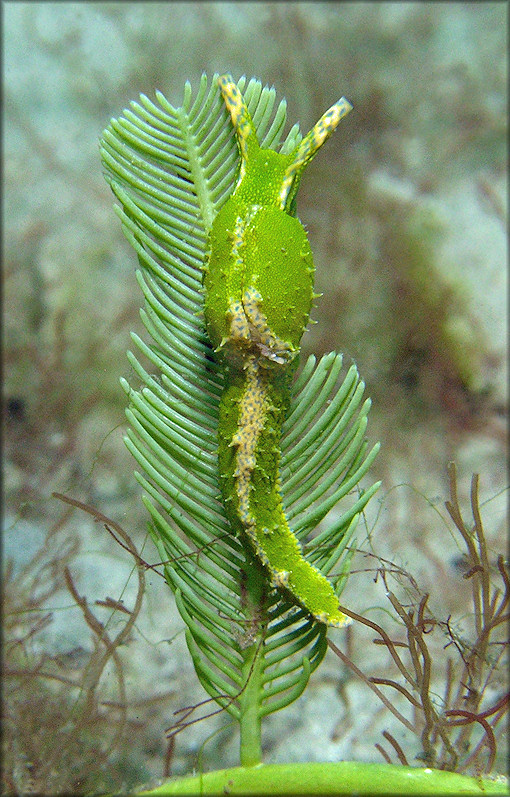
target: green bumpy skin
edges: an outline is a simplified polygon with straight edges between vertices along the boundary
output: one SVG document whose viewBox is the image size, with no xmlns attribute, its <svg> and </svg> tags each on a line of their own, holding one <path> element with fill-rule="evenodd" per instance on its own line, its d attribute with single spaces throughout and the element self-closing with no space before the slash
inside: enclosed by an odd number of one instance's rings
<svg viewBox="0 0 510 797">
<path fill-rule="evenodd" d="M 286 155 L 261 148 L 241 93 L 228 74 L 217 81 L 237 135 L 241 161 L 236 188 L 214 219 L 210 234 L 210 251 L 204 274 L 206 328 L 217 357 L 225 370 L 225 387 L 219 407 L 218 450 L 222 495 L 228 518 L 234 530 L 247 536 L 257 556 L 268 569 L 273 587 L 284 589 L 320 622 L 342 627 L 347 621 L 330 582 L 303 557 L 299 541 L 289 527 L 283 511 L 279 480 L 280 442 L 281 428 L 289 403 L 289 380 L 296 363 L 313 300 L 314 263 L 306 232 L 292 212 L 302 170 L 352 107 L 344 97 L 328 110 L 294 150 Z"/>
</svg>

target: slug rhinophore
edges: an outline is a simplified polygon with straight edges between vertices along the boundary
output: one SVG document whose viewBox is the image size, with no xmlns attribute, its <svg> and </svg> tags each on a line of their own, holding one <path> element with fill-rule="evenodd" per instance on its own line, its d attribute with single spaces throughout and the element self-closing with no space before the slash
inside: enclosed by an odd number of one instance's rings
<svg viewBox="0 0 510 797">
<path fill-rule="evenodd" d="M 304 558 L 299 541 L 287 523 L 280 494 L 279 473 L 281 427 L 289 402 L 289 385 L 313 301 L 314 263 L 306 232 L 294 214 L 295 198 L 303 169 L 353 106 L 343 97 L 329 109 L 289 155 L 261 148 L 243 97 L 230 76 L 224 75 L 217 81 L 237 135 L 241 161 L 238 179 L 233 192 L 215 217 L 210 233 L 208 261 L 204 270 L 206 331 L 225 373 L 225 385 L 219 407 L 218 450 L 222 497 L 232 528 L 248 538 L 259 559 L 268 569 L 273 587 L 284 588 L 320 622 L 340 627 L 348 620 L 340 610 L 337 597 L 329 580 Z"/>
</svg>

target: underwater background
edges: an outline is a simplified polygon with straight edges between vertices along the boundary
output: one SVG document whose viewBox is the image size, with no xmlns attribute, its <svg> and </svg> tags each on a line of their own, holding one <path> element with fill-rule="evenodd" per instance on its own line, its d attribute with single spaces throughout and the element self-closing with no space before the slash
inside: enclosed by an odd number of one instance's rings
<svg viewBox="0 0 510 797">
<path fill-rule="evenodd" d="M 384 481 L 357 536 L 357 546 L 372 555 L 355 557 L 343 604 L 383 622 L 385 597 L 374 558 L 395 564 L 413 574 L 437 615 L 464 617 L 469 605 L 461 554 L 442 504 L 448 496 L 447 462 L 457 463 L 460 503 L 469 509 L 470 476 L 479 472 L 482 510 L 491 562 L 506 549 L 507 267 L 507 7 L 505 3 L 225 3 L 3 3 L 4 236 L 3 317 L 4 399 L 4 752 L 6 789 L 52 793 L 123 790 L 164 774 L 167 751 L 165 731 L 175 720 L 173 712 L 204 698 L 193 669 L 172 595 L 154 571 L 148 571 L 142 609 L 130 634 L 101 672 L 97 670 L 98 637 L 77 596 L 112 633 L 124 621 L 122 607 L 112 617 L 112 601 L 132 606 L 137 591 L 132 559 L 111 537 L 104 524 L 52 497 L 54 490 L 90 505 L 125 529 L 148 562 L 158 561 L 146 534 L 147 518 L 133 474 L 134 463 L 123 443 L 125 397 L 118 378 L 131 376 L 126 356 L 132 329 L 145 336 L 139 316 L 141 296 L 135 277 L 136 257 L 123 236 L 100 165 L 97 139 L 108 123 L 142 93 L 152 98 L 159 89 L 174 106 L 180 106 L 186 79 L 196 92 L 202 72 L 254 76 L 288 99 L 288 128 L 297 120 L 304 132 L 343 94 L 355 107 L 308 169 L 298 197 L 298 213 L 308 231 L 317 269 L 316 289 L 323 294 L 312 317 L 318 322 L 303 339 L 303 355 L 339 350 L 356 363 L 372 399 L 368 438 L 383 445 L 370 477 Z M 267 721 L 263 738 L 266 762 L 355 759 L 381 761 L 376 744 L 386 728 L 399 737 L 411 764 L 420 755 L 419 740 L 395 727 L 395 719 L 333 655 L 323 663 L 300 700 Z M 219 715 L 179 734 L 166 766 L 173 775 L 196 768 L 201 744 L 227 721 Z M 388 652 L 372 644 L 373 634 L 356 624 L 332 637 L 366 672 L 383 676 Z M 205 770 L 237 763 L 237 734 L 232 726 L 209 740 L 200 755 Z M 504 665 L 491 686 L 495 698 L 505 690 Z M 446 661 L 448 640 L 437 638 L 437 662 Z"/>
</svg>

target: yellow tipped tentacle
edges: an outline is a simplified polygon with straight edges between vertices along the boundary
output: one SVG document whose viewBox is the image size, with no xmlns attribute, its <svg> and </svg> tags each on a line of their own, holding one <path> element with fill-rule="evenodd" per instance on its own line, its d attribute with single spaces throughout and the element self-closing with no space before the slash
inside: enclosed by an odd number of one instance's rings
<svg viewBox="0 0 510 797">
<path fill-rule="evenodd" d="M 243 178 L 245 171 L 245 165 L 246 161 L 249 157 L 249 150 L 254 147 L 259 148 L 259 144 L 250 114 L 249 113 L 241 93 L 230 75 L 223 75 L 218 78 L 218 84 L 227 109 L 231 117 L 232 123 L 237 135 L 241 158 L 239 181 Z"/>
<path fill-rule="evenodd" d="M 332 106 L 318 121 L 294 150 L 293 159 L 286 171 L 280 192 L 280 208 L 286 209 L 293 187 L 297 187 L 296 181 L 306 165 L 314 156 L 318 150 L 334 131 L 341 120 L 351 111 L 354 106 L 343 96 L 339 101 Z"/>
</svg>

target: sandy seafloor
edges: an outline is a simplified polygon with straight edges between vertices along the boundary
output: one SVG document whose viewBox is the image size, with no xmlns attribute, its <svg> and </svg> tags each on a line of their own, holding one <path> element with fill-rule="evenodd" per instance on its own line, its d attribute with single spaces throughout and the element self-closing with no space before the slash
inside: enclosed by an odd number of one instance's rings
<svg viewBox="0 0 510 797">
<path fill-rule="evenodd" d="M 201 72 L 255 76 L 287 98 L 289 122 L 299 120 L 304 131 L 343 93 L 355 108 L 305 174 L 299 194 L 299 215 L 307 226 L 317 269 L 317 288 L 323 295 L 313 316 L 318 323 L 302 341 L 305 354 L 336 349 L 355 360 L 373 400 L 368 439 L 381 441 L 381 451 L 370 476 L 383 482 L 358 533 L 357 545 L 412 572 L 436 617 L 469 622 L 469 593 L 462 578 L 462 555 L 443 506 L 448 491 L 446 463 L 457 462 L 460 500 L 469 521 L 469 489 L 472 473 L 479 473 L 483 519 L 492 564 L 505 548 L 506 468 L 506 41 L 507 9 L 505 3 L 15 3 L 3 3 L 4 66 L 4 567 L 13 567 L 5 588 L 6 612 L 6 668 L 19 674 L 5 681 L 7 763 L 19 790 L 52 791 L 125 790 L 163 774 L 166 729 L 176 710 L 203 698 L 184 642 L 183 625 L 167 586 L 149 571 L 142 613 L 119 655 L 125 683 L 126 729 L 105 762 L 101 758 L 119 722 L 118 670 L 109 665 L 95 693 L 97 704 L 82 727 L 77 684 L 85 679 L 94 637 L 63 583 L 67 565 L 79 592 L 113 634 L 123 617 L 93 603 L 111 598 L 132 606 L 136 585 L 131 560 L 99 524 L 50 497 L 55 490 L 85 502 L 122 525 L 151 562 L 158 558 L 146 538 L 146 515 L 123 440 L 125 399 L 118 378 L 131 376 L 126 356 L 131 330 L 141 331 L 135 256 L 124 239 L 100 165 L 97 139 L 108 122 L 142 92 L 153 98 L 156 88 L 178 107 L 186 79 L 196 91 Z M 265 761 L 382 760 L 375 746 L 386 728 L 399 740 L 410 763 L 417 763 L 421 743 L 395 720 L 368 689 L 329 654 L 303 696 L 292 706 L 268 719 L 264 733 Z M 383 583 L 374 579 L 375 558 L 357 557 L 343 603 L 402 633 L 388 615 Z M 197 767 L 200 746 L 226 719 L 218 717 L 193 726 L 177 737 L 171 772 L 179 775 Z M 392 677 L 386 651 L 372 644 L 373 633 L 354 624 L 347 640 L 353 660 L 367 673 Z M 235 765 L 238 756 L 235 728 L 212 737 L 201 752 L 204 769 Z M 436 629 L 433 644 L 437 691 L 441 692 L 447 641 Z M 65 680 L 20 676 L 38 665 Z M 504 668 L 491 687 L 494 701 L 504 690 Z M 345 631 L 335 631 L 331 639 L 345 649 Z"/>
</svg>

